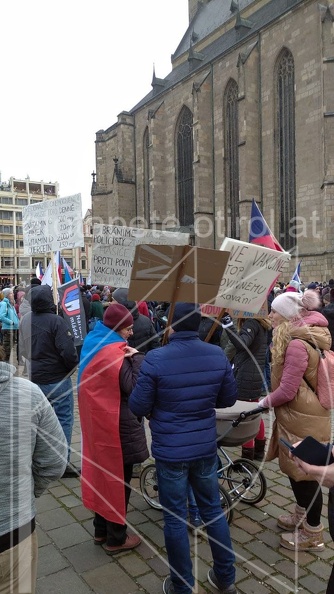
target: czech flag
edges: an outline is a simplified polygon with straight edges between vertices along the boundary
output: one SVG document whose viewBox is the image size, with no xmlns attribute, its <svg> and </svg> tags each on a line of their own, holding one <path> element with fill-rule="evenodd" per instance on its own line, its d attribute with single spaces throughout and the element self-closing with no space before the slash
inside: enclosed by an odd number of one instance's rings
<svg viewBox="0 0 334 594">
<path fill-rule="evenodd" d="M 62 285 L 62 271 L 60 255 L 60 251 L 57 251 L 55 255 L 55 259 L 57 272 L 58 279 L 57 280 L 58 286 Z"/>
<path fill-rule="evenodd" d="M 249 239 L 249 243 L 260 245 L 277 251 L 285 251 L 272 233 L 263 216 L 254 199 L 253 198 L 252 204 L 250 226 Z"/>
<path fill-rule="evenodd" d="M 41 281 L 44 275 L 44 271 L 43 270 L 40 262 L 38 262 L 35 273 L 37 278 Z"/>
<path fill-rule="evenodd" d="M 300 277 L 300 273 L 301 261 L 300 261 L 297 266 L 291 280 L 298 281 L 296 282 L 301 283 Z"/>
</svg>

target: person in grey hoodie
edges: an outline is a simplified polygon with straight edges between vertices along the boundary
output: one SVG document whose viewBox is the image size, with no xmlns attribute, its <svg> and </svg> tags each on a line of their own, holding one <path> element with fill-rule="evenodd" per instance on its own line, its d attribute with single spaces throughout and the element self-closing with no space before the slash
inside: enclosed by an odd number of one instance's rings
<svg viewBox="0 0 334 594">
<path fill-rule="evenodd" d="M 50 482 L 61 477 L 67 464 L 67 441 L 55 413 L 42 391 L 34 384 L 28 380 L 14 376 L 16 368 L 4 361 L 5 355 L 4 349 L 0 346 L 0 423 L 1 445 L 0 472 L 0 592 L 27 592 L 34 594 L 36 586 L 37 554 L 37 538 L 35 528 L 35 520 L 36 510 L 35 499 L 41 495 Z"/>
</svg>

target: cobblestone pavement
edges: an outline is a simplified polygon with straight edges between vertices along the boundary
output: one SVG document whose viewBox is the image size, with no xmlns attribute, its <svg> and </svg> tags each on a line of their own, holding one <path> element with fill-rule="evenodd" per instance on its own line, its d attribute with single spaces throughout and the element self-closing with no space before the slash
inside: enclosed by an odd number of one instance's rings
<svg viewBox="0 0 334 594">
<path fill-rule="evenodd" d="M 37 527 L 39 544 L 38 594 L 140 594 L 161 594 L 163 578 L 169 573 L 164 545 L 162 516 L 160 511 L 150 508 L 141 495 L 138 478 L 132 481 L 133 490 L 127 518 L 131 530 L 142 536 L 142 543 L 137 549 L 110 557 L 106 555 L 101 547 L 94 546 L 92 539 L 92 513 L 83 507 L 80 498 L 80 481 L 74 477 L 54 482 L 38 501 Z M 239 501 L 234 510 L 234 518 L 231 525 L 231 534 L 237 559 L 237 585 L 240 593 L 255 594 L 299 592 L 317 594 L 324 593 L 334 558 L 334 546 L 327 530 L 325 534 L 326 549 L 320 553 L 302 553 L 298 555 L 279 546 L 280 530 L 276 525 L 276 519 L 283 510 L 292 510 L 294 506 L 292 494 L 287 478 L 281 474 L 276 463 L 266 463 L 263 468 L 267 481 L 267 492 L 265 498 L 253 507 Z M 211 562 L 210 550 L 205 537 L 195 537 L 189 534 L 194 564 L 194 573 L 197 579 L 197 593 L 202 594 L 216 591 L 209 585 L 206 575 Z M 76 419 L 72 444 L 73 449 L 71 461 L 78 464 L 80 459 L 80 429 L 77 406 L 74 411 Z M 323 523 L 327 528 L 327 489 L 324 489 Z M 269 431 L 269 419 L 265 420 Z"/>
</svg>

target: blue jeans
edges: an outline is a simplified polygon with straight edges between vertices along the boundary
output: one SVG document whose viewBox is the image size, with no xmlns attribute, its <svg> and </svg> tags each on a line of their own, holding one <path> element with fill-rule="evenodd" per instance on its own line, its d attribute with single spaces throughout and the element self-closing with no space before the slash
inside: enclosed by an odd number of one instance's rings
<svg viewBox="0 0 334 594">
<path fill-rule="evenodd" d="M 156 459 L 156 467 L 160 502 L 163 507 L 165 525 L 164 530 L 165 541 L 174 589 L 176 594 L 191 594 L 194 581 L 187 527 L 187 511 L 188 481 L 192 487 L 202 520 L 206 525 L 207 533 L 213 559 L 213 568 L 216 576 L 221 586 L 226 587 L 234 583 L 235 579 L 234 557 L 228 524 L 221 508 L 217 472 L 217 456 L 188 462 L 164 462 Z"/>
<path fill-rule="evenodd" d="M 74 404 L 72 383 L 70 378 L 64 378 L 61 382 L 46 384 L 37 384 L 52 405 L 64 432 L 68 445 L 68 462 L 70 459 L 70 449 L 73 425 L 74 421 Z"/>
<path fill-rule="evenodd" d="M 190 520 L 195 517 L 199 516 L 199 511 L 195 498 L 191 485 L 188 482 L 188 507 Z"/>
</svg>

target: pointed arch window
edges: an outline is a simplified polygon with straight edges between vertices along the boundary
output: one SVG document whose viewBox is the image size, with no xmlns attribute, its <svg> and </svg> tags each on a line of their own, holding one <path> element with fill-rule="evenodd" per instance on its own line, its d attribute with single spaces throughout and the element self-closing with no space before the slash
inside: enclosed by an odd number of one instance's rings
<svg viewBox="0 0 334 594">
<path fill-rule="evenodd" d="M 279 234 L 280 240 L 285 250 L 290 250 L 294 247 L 296 242 L 295 238 L 290 231 L 291 226 L 295 224 L 296 210 L 296 173 L 295 150 L 295 73 L 294 60 L 292 54 L 288 49 L 284 49 L 281 53 L 278 59 L 276 69 L 276 103 L 277 101 L 276 132 L 277 170 L 279 207 L 280 217 Z"/>
<path fill-rule="evenodd" d="M 238 145 L 239 141 L 238 102 L 238 86 L 235 80 L 231 80 L 228 84 L 225 93 L 224 103 L 225 137 L 225 174 L 226 196 L 227 224 L 226 232 L 229 236 L 236 239 L 240 239 L 239 194 L 239 156 Z"/>
<path fill-rule="evenodd" d="M 150 185 L 150 172 L 149 149 L 149 132 L 148 127 L 145 130 L 143 140 L 143 182 L 144 204 L 144 217 L 148 229 L 150 226 L 150 212 L 151 208 Z"/>
<path fill-rule="evenodd" d="M 190 226 L 194 225 L 194 190 L 193 167 L 193 118 L 191 110 L 184 106 L 181 111 L 176 130 L 176 138 L 177 160 L 176 168 L 177 174 L 178 213 L 180 226 Z"/>
</svg>

